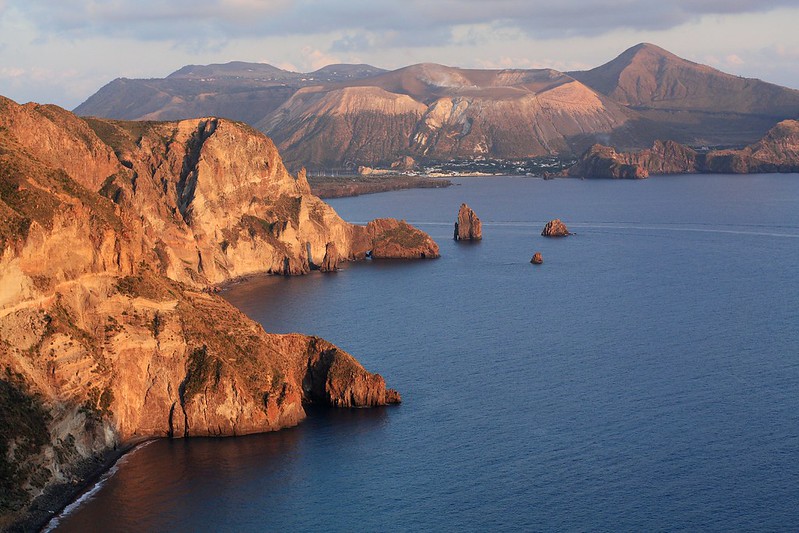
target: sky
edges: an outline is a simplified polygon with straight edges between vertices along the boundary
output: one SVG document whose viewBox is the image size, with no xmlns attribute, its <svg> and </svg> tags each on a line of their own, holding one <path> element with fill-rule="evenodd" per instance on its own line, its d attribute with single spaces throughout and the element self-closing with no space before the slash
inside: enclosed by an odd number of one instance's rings
<svg viewBox="0 0 799 533">
<path fill-rule="evenodd" d="M 603 64 L 640 41 L 656 44 L 682 57 L 740 76 L 753 77 L 799 89 L 799 0 L 166 0 L 0 0 L 0 94 L 21 102 L 55 103 L 71 110 L 111 80 L 119 77 L 142 78 L 163 77 L 185 65 L 245 61 L 266 63 L 305 73 L 332 63 L 366 63 L 389 69 L 427 61 L 465 68 L 553 68 L 559 70 L 583 70 Z"/>
</svg>

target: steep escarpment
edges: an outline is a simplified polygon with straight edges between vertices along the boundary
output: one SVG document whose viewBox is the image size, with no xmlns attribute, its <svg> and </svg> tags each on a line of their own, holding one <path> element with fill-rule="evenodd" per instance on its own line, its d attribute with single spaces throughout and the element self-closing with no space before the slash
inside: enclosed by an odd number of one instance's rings
<svg viewBox="0 0 799 533">
<path fill-rule="evenodd" d="M 287 172 L 272 141 L 244 124 L 211 118 L 166 123 L 134 123 L 89 119 L 88 123 L 114 150 L 124 168 L 122 172 L 107 181 L 104 186 L 123 202 L 128 202 L 143 216 L 160 252 L 161 266 L 169 277 L 191 283 L 215 283 L 259 272 L 293 275 L 306 273 L 321 264 L 328 243 L 335 243 L 340 259 L 347 260 L 362 259 L 371 248 L 366 228 L 345 223 L 327 204 L 311 194 L 303 171 L 294 177 Z"/>
<path fill-rule="evenodd" d="M 305 416 L 304 405 L 367 406 L 399 402 L 399 395 L 378 375 L 367 372 L 353 357 L 324 340 L 300 335 L 271 335 L 208 289 L 216 283 L 254 272 L 304 273 L 317 264 L 334 265 L 391 247 L 386 258 L 419 253 L 405 232 L 376 235 L 373 227 L 350 225 L 310 192 L 303 174 L 289 176 L 269 138 L 241 124 L 212 118 L 168 123 L 136 123 L 81 119 L 54 106 L 20 105 L 0 97 L 0 413 L 0 527 L 7 525 L 44 489 L 59 483 L 73 483 L 81 465 L 120 445 L 149 437 L 247 434 L 294 425 Z"/>
<path fill-rule="evenodd" d="M 568 169 L 568 175 L 576 177 L 638 179 L 654 174 L 697 173 L 754 173 L 799 172 L 799 121 L 785 120 L 772 129 L 759 141 L 740 150 L 717 150 L 701 153 L 672 141 L 656 141 L 652 148 L 635 152 L 620 152 L 609 146 L 594 145 L 581 156 L 577 163 Z"/>
</svg>

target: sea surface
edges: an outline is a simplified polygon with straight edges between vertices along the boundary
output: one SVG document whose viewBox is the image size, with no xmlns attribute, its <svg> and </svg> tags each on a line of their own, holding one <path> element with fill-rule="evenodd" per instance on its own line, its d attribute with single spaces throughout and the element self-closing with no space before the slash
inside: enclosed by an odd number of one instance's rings
<svg viewBox="0 0 799 533">
<path fill-rule="evenodd" d="M 272 332 L 299 332 L 323 336 L 356 356 L 369 370 L 381 373 L 404 396 L 402 406 L 365 410 L 316 411 L 298 427 L 276 433 L 236 438 L 156 441 L 126 457 L 94 493 L 59 521 L 58 531 L 498 531 L 799 530 L 799 175 L 653 177 L 643 181 L 544 180 L 527 178 L 462 178 L 451 188 L 400 191 L 329 201 L 344 219 L 360 223 L 382 215 L 403 218 L 430 233 L 441 246 L 441 259 L 410 262 L 379 261 L 348 265 L 339 273 L 291 278 L 263 277 L 235 286 L 223 295 Z M 453 242 L 453 223 L 461 202 L 467 202 L 483 220 L 483 241 L 475 244 Z M 559 216 L 576 235 L 561 240 L 539 236 L 546 221 Z M 543 252 L 544 265 L 529 264 L 535 251 Z"/>
</svg>

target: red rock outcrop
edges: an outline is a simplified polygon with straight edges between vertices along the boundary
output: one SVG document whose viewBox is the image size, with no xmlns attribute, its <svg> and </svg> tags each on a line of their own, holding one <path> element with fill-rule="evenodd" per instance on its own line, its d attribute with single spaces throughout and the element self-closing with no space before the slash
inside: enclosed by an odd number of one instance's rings
<svg viewBox="0 0 799 533">
<path fill-rule="evenodd" d="M 454 235 L 454 240 L 482 240 L 482 225 L 480 220 L 475 213 L 466 203 L 461 204 L 455 224 Z"/>
<path fill-rule="evenodd" d="M 372 220 L 367 226 L 367 230 L 371 244 L 371 257 L 378 259 L 404 259 L 435 258 L 439 257 L 439 247 L 427 234 L 402 221 L 389 218 Z"/>
<path fill-rule="evenodd" d="M 560 237 L 567 236 L 571 235 L 571 234 L 565 224 L 559 219 L 555 219 L 548 222 L 545 226 L 541 234 L 542 236 L 551 237 Z"/>
<path fill-rule="evenodd" d="M 530 262 L 533 264 L 542 264 L 543 262 L 543 258 L 541 253 L 539 252 L 535 252 Z"/>
</svg>

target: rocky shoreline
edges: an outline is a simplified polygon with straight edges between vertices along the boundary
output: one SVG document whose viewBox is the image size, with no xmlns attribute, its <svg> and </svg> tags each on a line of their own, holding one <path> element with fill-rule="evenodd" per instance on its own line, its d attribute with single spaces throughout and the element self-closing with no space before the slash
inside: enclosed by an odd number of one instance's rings
<svg viewBox="0 0 799 533">
<path fill-rule="evenodd" d="M 156 439 L 145 438 L 132 441 L 87 459 L 76 465 L 70 481 L 50 486 L 40 496 L 33 500 L 25 514 L 6 529 L 10 532 L 35 532 L 44 530 L 53 519 L 59 517 L 71 505 L 76 502 L 89 491 L 126 455 L 132 452 L 141 446 Z"/>
<path fill-rule="evenodd" d="M 630 152 L 618 151 L 612 147 L 597 144 L 588 149 L 573 166 L 564 171 L 566 176 L 587 178 L 626 179 L 642 179 L 654 174 L 702 174 L 713 173 L 736 174 L 773 173 L 790 173 L 799 172 L 799 120 L 785 120 L 776 125 L 759 141 L 740 149 L 698 151 L 673 141 L 656 141 L 651 148 Z"/>
</svg>

